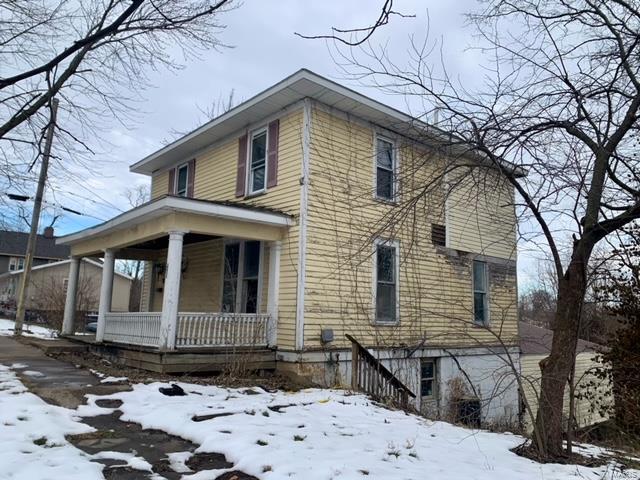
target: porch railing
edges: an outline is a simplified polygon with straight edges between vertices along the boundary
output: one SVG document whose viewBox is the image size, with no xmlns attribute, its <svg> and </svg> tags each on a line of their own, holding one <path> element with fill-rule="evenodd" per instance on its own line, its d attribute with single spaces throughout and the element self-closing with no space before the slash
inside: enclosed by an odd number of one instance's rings
<svg viewBox="0 0 640 480">
<path fill-rule="evenodd" d="M 268 314 L 203 313 L 202 313 L 180 312 L 178 318 L 176 348 L 203 347 L 222 347 L 241 346 L 264 347 L 268 345 L 268 333 L 270 318 Z"/>
<path fill-rule="evenodd" d="M 109 312 L 105 314 L 105 327 L 104 340 L 117 343 L 155 347 L 159 345 L 159 338 L 161 318 L 161 312 L 129 312 L 123 313 Z"/>
</svg>

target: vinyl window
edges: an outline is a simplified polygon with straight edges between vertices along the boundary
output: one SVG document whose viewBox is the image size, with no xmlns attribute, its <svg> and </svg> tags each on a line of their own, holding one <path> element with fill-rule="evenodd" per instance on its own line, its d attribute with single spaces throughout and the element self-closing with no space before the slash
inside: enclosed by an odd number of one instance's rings
<svg viewBox="0 0 640 480">
<path fill-rule="evenodd" d="M 473 261 L 473 302 L 474 322 L 478 325 L 487 325 L 489 320 L 488 301 L 487 262 L 477 261 Z"/>
<path fill-rule="evenodd" d="M 393 142 L 381 137 L 376 137 L 376 198 L 384 200 L 393 201 L 395 197 L 396 155 Z"/>
<path fill-rule="evenodd" d="M 398 248 L 397 244 L 381 243 L 376 244 L 375 259 L 375 319 L 377 323 L 396 323 L 398 319 Z"/>
<path fill-rule="evenodd" d="M 10 259 L 9 266 L 9 270 L 11 271 L 22 270 L 24 267 L 24 261 L 25 261 L 24 257 L 11 257 Z"/>
<path fill-rule="evenodd" d="M 188 188 L 188 164 L 180 166 L 177 170 L 176 181 L 176 187 L 175 189 L 176 195 L 186 197 Z"/>
<path fill-rule="evenodd" d="M 252 134 L 251 138 L 249 162 L 249 193 L 252 194 L 264 191 L 266 186 L 266 166 L 267 144 L 267 130 L 261 130 Z"/>
<path fill-rule="evenodd" d="M 257 241 L 226 243 L 224 251 L 224 268 L 223 273 L 222 312 L 258 313 L 260 300 L 261 250 L 261 243 Z"/>
</svg>

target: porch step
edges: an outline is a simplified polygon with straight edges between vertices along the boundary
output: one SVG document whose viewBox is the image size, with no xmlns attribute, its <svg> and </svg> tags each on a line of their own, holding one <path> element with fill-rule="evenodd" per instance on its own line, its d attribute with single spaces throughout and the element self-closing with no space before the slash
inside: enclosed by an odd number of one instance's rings
<svg viewBox="0 0 640 480">
<path fill-rule="evenodd" d="M 276 358 L 275 351 L 266 348 L 220 349 L 213 348 L 190 351 L 181 350 L 168 352 L 160 352 L 145 348 L 131 346 L 107 344 L 93 344 L 88 346 L 90 351 L 95 354 L 106 358 L 111 362 L 135 368 L 161 373 L 188 373 L 192 374 L 221 372 L 236 368 L 244 370 L 274 370 L 276 365 Z"/>
<path fill-rule="evenodd" d="M 38 348 L 46 354 L 66 353 L 75 352 L 83 352 L 89 349 L 88 345 L 67 340 L 63 338 L 51 339 L 49 340 L 25 337 L 22 337 L 22 341 L 27 344 Z"/>
</svg>

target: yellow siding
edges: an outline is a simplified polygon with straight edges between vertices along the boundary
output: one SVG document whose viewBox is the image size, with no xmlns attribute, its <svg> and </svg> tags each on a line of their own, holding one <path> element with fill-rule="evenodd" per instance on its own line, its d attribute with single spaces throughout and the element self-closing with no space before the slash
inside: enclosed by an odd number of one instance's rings
<svg viewBox="0 0 640 480">
<path fill-rule="evenodd" d="M 215 146 L 196 157 L 196 171 L 194 189 L 194 197 L 200 199 L 239 202 L 279 210 L 297 217 L 300 210 L 300 179 L 302 164 L 302 133 L 303 117 L 301 108 L 283 115 L 280 119 L 278 185 L 269 189 L 265 194 L 246 198 L 236 198 L 235 193 L 236 175 L 238 151 L 238 136 Z M 298 253 L 298 226 L 294 225 L 289 228 L 282 241 L 282 249 L 280 271 L 278 345 L 283 348 L 294 348 L 297 283 Z M 202 307 L 208 312 L 219 308 L 219 295 L 217 291 L 211 301 L 211 293 L 207 289 L 211 280 L 206 278 L 209 269 L 213 269 L 211 274 L 216 287 L 219 288 L 219 263 L 223 251 L 218 252 L 191 254 L 193 259 L 189 263 L 189 269 L 194 268 L 192 272 L 193 280 L 185 279 L 183 285 L 183 291 L 189 290 L 183 304 L 181 299 L 180 309 Z M 168 174 L 166 171 L 152 175 L 152 199 L 167 194 L 168 184 Z M 268 274 L 268 249 L 265 248 L 263 268 L 264 276 L 263 280 L 262 307 L 266 310 Z M 161 305 L 161 295 L 154 295 L 153 309 L 158 309 Z M 194 267 L 201 260 L 204 267 Z M 195 300 L 201 296 L 204 300 Z"/>
<path fill-rule="evenodd" d="M 463 170 L 453 178 L 449 178 L 451 191 L 447 197 L 446 220 L 449 248 L 503 258 L 516 258 L 516 221 L 514 211 L 514 203 L 513 190 L 499 174 L 483 169 Z"/>
<path fill-rule="evenodd" d="M 223 252 L 224 242 L 222 238 L 184 246 L 183 258 L 187 269 L 182 273 L 179 306 L 179 310 L 185 312 L 219 312 L 221 308 Z M 266 312 L 267 302 L 269 270 L 268 255 L 268 249 L 265 247 L 262 262 L 262 269 L 261 312 Z M 162 311 L 162 292 L 157 290 L 153 292 L 151 304 L 152 311 Z M 163 262 L 167 251 L 163 251 L 161 257 Z M 151 284 L 150 276 L 144 283 Z"/>
<path fill-rule="evenodd" d="M 594 352 L 586 352 L 576 355 L 575 381 L 577 396 L 575 414 L 578 427 L 583 427 L 604 421 L 608 419 L 608 415 L 603 416 L 600 408 L 602 404 L 600 400 L 594 401 L 592 395 L 594 391 L 593 384 L 598 385 L 596 396 L 604 399 L 604 405 L 611 405 L 613 401 L 611 394 L 611 387 L 608 382 L 604 382 L 593 375 L 593 369 L 602 366 L 596 361 Z M 521 355 L 521 370 L 524 383 L 525 396 L 528 403 L 533 412 L 533 418 L 537 413 L 541 373 L 539 364 L 547 355 L 530 355 Z M 565 419 L 569 418 L 569 390 L 568 385 L 565 390 L 563 412 Z M 526 430 L 531 432 L 532 428 L 530 417 L 527 413 L 523 418 Z M 581 391 L 590 395 L 580 395 Z"/>
<path fill-rule="evenodd" d="M 424 339 L 427 346 L 497 344 L 495 338 L 488 332 L 472 325 L 472 289 L 469 257 L 457 257 L 454 251 L 433 247 L 431 240 L 431 223 L 444 223 L 444 182 L 435 182 L 427 195 L 401 221 L 397 221 L 400 208 L 373 199 L 374 173 L 374 130 L 368 126 L 316 108 L 312 116 L 309 206 L 307 241 L 305 292 L 305 347 L 319 347 L 320 328 L 334 328 L 336 346 L 345 345 L 344 333 L 351 333 L 365 343 L 383 346 L 416 345 Z M 400 326 L 373 326 L 373 246 L 372 237 L 395 238 L 400 243 Z M 517 332 L 516 314 L 515 263 L 507 260 L 490 265 L 491 281 L 490 287 L 491 321 L 507 343 L 515 344 Z M 440 175 L 443 158 L 399 141 L 401 190 L 408 197 Z M 516 241 L 513 237 L 509 250 L 513 250 Z M 511 255 L 499 252 L 504 259 Z"/>
<path fill-rule="evenodd" d="M 151 181 L 151 200 L 155 199 L 159 197 L 168 193 L 168 176 L 169 178 L 168 170 L 160 173 L 154 174 Z"/>
</svg>

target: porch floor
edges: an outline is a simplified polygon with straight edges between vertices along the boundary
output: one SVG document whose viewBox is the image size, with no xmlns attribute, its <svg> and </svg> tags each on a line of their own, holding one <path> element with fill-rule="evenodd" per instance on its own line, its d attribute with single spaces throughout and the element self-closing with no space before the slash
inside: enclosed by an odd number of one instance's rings
<svg viewBox="0 0 640 480">
<path fill-rule="evenodd" d="M 109 342 L 97 343 L 94 335 L 70 335 L 65 337 L 71 341 L 88 345 L 89 351 L 114 363 L 129 367 L 138 368 L 158 373 L 185 373 L 192 374 L 217 373 L 237 369 L 253 371 L 264 370 L 275 370 L 276 364 L 276 353 L 273 349 L 257 347 L 213 347 L 193 348 L 161 352 L 157 348 L 113 343 Z"/>
</svg>

